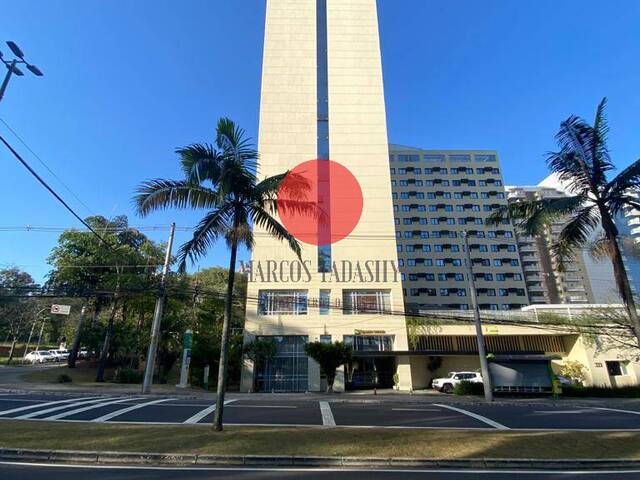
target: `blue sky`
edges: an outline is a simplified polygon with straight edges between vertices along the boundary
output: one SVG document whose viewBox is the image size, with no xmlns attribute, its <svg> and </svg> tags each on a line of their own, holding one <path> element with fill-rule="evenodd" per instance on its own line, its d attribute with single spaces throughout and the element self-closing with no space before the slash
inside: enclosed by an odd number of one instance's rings
<svg viewBox="0 0 640 480">
<path fill-rule="evenodd" d="M 27 0 L 2 3 L 0 50 L 8 53 L 4 40 L 14 40 L 45 73 L 45 77 L 14 78 L 0 107 L 0 117 L 10 124 L 90 209 L 79 204 L 0 123 L 0 130 L 81 214 L 129 215 L 132 225 L 194 225 L 198 214 L 166 211 L 142 220 L 133 216 L 131 197 L 135 187 L 143 178 L 180 176 L 173 149 L 194 142 L 212 140 L 216 119 L 228 115 L 257 137 L 264 0 L 146 0 L 105 2 L 97 0 Z M 554 0 L 379 0 L 389 131 L 391 142 L 430 148 L 474 148 L 499 150 L 507 184 L 533 184 L 545 176 L 544 153 L 554 148 L 554 135 L 561 120 L 574 113 L 591 118 L 598 100 L 608 95 L 613 159 L 621 167 L 640 157 L 640 34 L 640 1 Z M 4 203 L 0 227 L 32 225 L 77 226 L 76 220 L 50 197 L 4 149 L 0 153 Z M 47 271 L 46 258 L 58 235 L 54 232 L 0 232 L 0 266 L 15 263 L 41 280 Z M 226 247 L 221 243 L 199 266 L 227 265 Z M 151 233 L 155 240 L 164 240 L 165 232 Z M 185 241 L 187 233 L 179 232 L 177 242 Z"/>
</svg>

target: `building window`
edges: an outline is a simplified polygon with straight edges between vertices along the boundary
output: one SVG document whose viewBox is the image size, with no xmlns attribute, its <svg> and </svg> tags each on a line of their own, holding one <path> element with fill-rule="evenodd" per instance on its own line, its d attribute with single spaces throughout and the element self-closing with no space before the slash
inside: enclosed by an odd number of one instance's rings
<svg viewBox="0 0 640 480">
<path fill-rule="evenodd" d="M 449 155 L 449 161 L 452 162 L 469 162 L 471 161 L 471 157 L 472 156 L 463 154 L 461 155 Z"/>
<path fill-rule="evenodd" d="M 390 311 L 390 291 L 386 290 L 343 290 L 343 305 L 345 314 L 381 314 Z"/>
<path fill-rule="evenodd" d="M 306 315 L 308 311 L 308 292 L 305 290 L 259 290 L 259 300 L 258 311 L 260 315 Z"/>
<path fill-rule="evenodd" d="M 320 343 L 325 344 L 331 344 L 332 342 L 332 336 L 330 335 L 320 335 Z"/>
<path fill-rule="evenodd" d="M 394 335 L 344 335 L 344 343 L 353 346 L 353 351 L 393 351 L 394 339 Z"/>
<path fill-rule="evenodd" d="M 320 315 L 329 315 L 331 302 L 330 297 L 330 290 L 320 290 L 319 303 L 319 311 Z"/>
<path fill-rule="evenodd" d="M 438 162 L 444 162 L 445 160 L 445 156 L 443 155 L 424 155 L 423 158 L 425 161 Z"/>
</svg>

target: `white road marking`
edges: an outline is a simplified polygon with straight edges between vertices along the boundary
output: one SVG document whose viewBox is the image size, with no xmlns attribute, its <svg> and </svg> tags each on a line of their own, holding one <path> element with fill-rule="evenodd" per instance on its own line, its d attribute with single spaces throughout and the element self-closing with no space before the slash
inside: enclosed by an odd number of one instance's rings
<svg viewBox="0 0 640 480">
<path fill-rule="evenodd" d="M 78 401 L 80 397 L 75 397 L 75 398 L 57 401 L 41 403 L 37 405 L 33 405 L 11 409 L 10 410 L 0 411 L 0 416 L 7 415 L 41 407 L 45 407 L 53 405 L 64 404 Z M 103 398 L 101 397 L 88 397 L 83 400 L 89 400 L 97 398 Z"/>
<path fill-rule="evenodd" d="M 183 422 L 185 424 L 195 424 L 197 423 L 211 413 L 215 411 L 216 405 L 214 404 L 202 410 Z M 225 406 L 237 400 L 226 400 L 224 403 Z"/>
<path fill-rule="evenodd" d="M 230 408 L 250 408 L 271 409 L 296 409 L 299 407 L 295 406 L 285 406 L 255 405 L 241 405 L 235 404 L 230 406 Z"/>
<path fill-rule="evenodd" d="M 44 410 L 40 410 L 16 417 L 13 419 L 27 419 L 61 410 L 68 408 L 77 407 L 96 403 L 101 402 L 105 399 L 102 396 L 97 399 L 90 400 L 86 399 L 81 399 L 79 402 L 76 398 L 76 402 L 74 403 L 65 404 L 60 406 L 49 408 Z"/>
<path fill-rule="evenodd" d="M 501 424 L 481 415 L 459 408 L 447 405 L 441 404 L 434 404 L 434 406 L 443 408 L 458 412 L 473 418 L 489 425 L 497 429 L 502 430 L 509 430 L 509 428 Z"/>
<path fill-rule="evenodd" d="M 56 420 L 72 416 L 76 414 L 95 409 L 114 404 L 124 403 L 124 402 L 140 400 L 142 398 L 136 398 L 126 397 L 117 399 L 82 407 L 69 411 L 67 411 L 44 418 L 42 420 Z"/>
<path fill-rule="evenodd" d="M 589 410 L 583 409 L 581 410 L 544 410 L 540 411 L 538 410 L 534 410 L 533 413 L 538 414 L 548 415 L 561 414 L 579 414 L 588 413 L 591 411 Z"/>
<path fill-rule="evenodd" d="M 480 469 L 443 469 L 363 468 L 335 467 L 331 468 L 301 467 L 294 468 L 286 467 L 218 467 L 196 466 L 192 467 L 178 466 L 165 466 L 89 465 L 28 462 L 0 461 L 0 465 L 55 468 L 95 469 L 100 470 L 137 470 L 160 471 L 199 471 L 232 472 L 244 471 L 249 472 L 323 472 L 327 473 L 338 472 L 370 472 L 393 473 L 439 473 L 493 475 L 499 474 L 512 475 L 571 475 L 594 474 L 594 470 L 504 470 L 496 469 L 492 470 Z M 597 470 L 597 475 L 616 475 L 618 479 L 620 474 L 633 474 L 640 473 L 638 469 L 630 470 Z"/>
<path fill-rule="evenodd" d="M 402 411 L 429 412 L 438 412 L 442 411 L 437 409 L 419 408 L 393 408 L 390 410 L 395 411 Z"/>
<path fill-rule="evenodd" d="M 592 408 L 596 410 L 609 411 L 621 413 L 626 413 L 636 415 L 640 415 L 640 411 L 625 410 L 621 409 L 617 409 L 601 407 L 594 407 Z"/>
<path fill-rule="evenodd" d="M 325 401 L 321 401 L 319 402 L 322 418 L 323 424 L 324 426 L 335 427 L 336 425 L 329 403 Z"/>
<path fill-rule="evenodd" d="M 143 408 L 148 406 L 170 401 L 174 399 L 168 398 L 164 399 L 160 399 L 138 404 L 131 406 L 109 413 L 97 418 L 90 421 L 94 422 L 105 422 L 111 419 L 129 412 Z"/>
</svg>

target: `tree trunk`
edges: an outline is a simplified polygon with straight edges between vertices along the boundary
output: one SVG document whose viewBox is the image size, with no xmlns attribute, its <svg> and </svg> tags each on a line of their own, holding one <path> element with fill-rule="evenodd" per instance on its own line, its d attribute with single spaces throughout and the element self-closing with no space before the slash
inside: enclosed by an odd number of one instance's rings
<svg viewBox="0 0 640 480">
<path fill-rule="evenodd" d="M 104 382 L 104 375 L 108 357 L 114 325 L 115 317 L 117 310 L 117 299 L 114 298 L 112 308 L 110 314 L 107 328 L 104 339 L 103 345 L 101 351 L 97 373 L 96 378 L 96 382 Z"/>
<path fill-rule="evenodd" d="M 327 376 L 327 393 L 333 393 L 333 388 L 335 380 L 335 375 L 333 376 Z"/>
<path fill-rule="evenodd" d="M 611 256 L 617 288 L 624 304 L 631 321 L 631 328 L 640 347 L 640 320 L 637 312 L 635 303 L 620 249 L 618 243 L 615 227 L 612 221 L 609 217 L 605 218 L 603 214 L 603 226 L 610 246 Z"/>
<path fill-rule="evenodd" d="M 86 303 L 82 305 L 79 321 L 75 335 L 73 345 L 70 354 L 68 358 L 68 368 L 76 368 L 76 362 L 80 346 L 81 336 L 84 324 L 86 313 L 87 307 Z"/>
<path fill-rule="evenodd" d="M 221 347 L 217 385 L 216 410 L 215 408 L 213 426 L 214 430 L 219 432 L 223 430 L 223 413 L 228 371 L 228 356 L 231 318 L 232 314 L 233 298 L 233 290 L 235 278 L 235 271 L 237 251 L 238 244 L 237 239 L 234 238 L 231 248 L 226 297 L 225 302 L 225 309 L 223 323 L 221 343 Z M 237 228 L 237 219 L 233 225 Z"/>
<path fill-rule="evenodd" d="M 18 335 L 14 336 L 10 349 L 9 355 L 7 361 L 7 365 L 10 365 L 12 361 L 17 341 L 17 336 Z"/>
</svg>

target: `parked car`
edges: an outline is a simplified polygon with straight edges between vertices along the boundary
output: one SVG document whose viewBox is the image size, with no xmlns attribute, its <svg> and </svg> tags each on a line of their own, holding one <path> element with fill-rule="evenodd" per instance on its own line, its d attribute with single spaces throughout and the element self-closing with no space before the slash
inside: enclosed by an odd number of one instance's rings
<svg viewBox="0 0 640 480">
<path fill-rule="evenodd" d="M 433 379 L 432 386 L 435 389 L 445 393 L 452 393 L 456 385 L 463 381 L 467 381 L 473 383 L 483 383 L 481 374 L 477 372 L 449 372 L 446 377 Z"/>
<path fill-rule="evenodd" d="M 561 386 L 575 386 L 576 382 L 573 380 L 567 377 L 560 375 L 556 375 L 556 379 L 557 379 Z"/>
<path fill-rule="evenodd" d="M 62 349 L 58 350 L 49 350 L 49 353 L 54 357 L 54 361 L 58 362 L 67 360 L 70 354 L 67 350 L 63 350 Z"/>
<path fill-rule="evenodd" d="M 49 351 L 40 350 L 36 351 L 31 351 L 23 358 L 27 361 L 33 363 L 44 363 L 51 362 L 55 360 L 53 355 Z"/>
<path fill-rule="evenodd" d="M 91 356 L 91 352 L 89 352 L 86 348 L 82 348 L 80 349 L 79 350 L 77 356 L 78 359 L 87 359 Z"/>
</svg>

